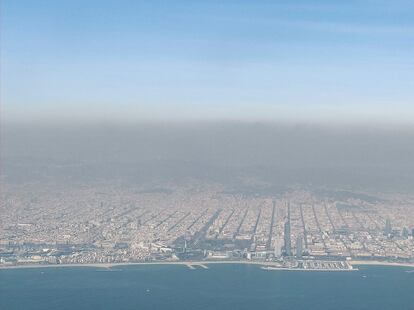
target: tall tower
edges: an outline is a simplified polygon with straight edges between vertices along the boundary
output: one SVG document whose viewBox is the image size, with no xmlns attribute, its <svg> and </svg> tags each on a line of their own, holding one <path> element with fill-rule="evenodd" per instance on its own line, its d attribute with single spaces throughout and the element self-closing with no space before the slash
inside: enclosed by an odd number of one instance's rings
<svg viewBox="0 0 414 310">
<path fill-rule="evenodd" d="M 296 243 L 296 257 L 298 258 L 302 258 L 303 250 L 303 240 L 301 235 L 300 234 L 297 238 Z"/>
<path fill-rule="evenodd" d="M 384 234 L 387 236 L 389 236 L 391 233 L 392 232 L 391 221 L 388 217 L 386 220 L 384 231 Z"/>
<path fill-rule="evenodd" d="M 187 240 L 191 240 L 189 238 L 189 231 L 186 231 L 184 235 L 184 245 L 183 252 L 186 253 L 187 253 L 187 249 L 188 243 L 187 245 Z"/>
<path fill-rule="evenodd" d="M 291 237 L 290 218 L 290 204 L 289 202 L 287 206 L 288 208 L 288 213 L 286 222 L 284 228 L 284 241 L 285 253 L 287 256 L 291 256 L 292 255 L 291 246 Z"/>
<path fill-rule="evenodd" d="M 275 240 L 274 247 L 274 256 L 277 257 L 281 257 L 282 255 L 282 242 L 280 236 L 278 235 Z"/>
</svg>

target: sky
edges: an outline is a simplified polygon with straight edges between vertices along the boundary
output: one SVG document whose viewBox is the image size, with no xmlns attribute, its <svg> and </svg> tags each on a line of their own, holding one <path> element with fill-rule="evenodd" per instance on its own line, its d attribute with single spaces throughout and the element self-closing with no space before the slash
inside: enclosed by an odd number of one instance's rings
<svg viewBox="0 0 414 310">
<path fill-rule="evenodd" d="M 401 0 L 391 1 L 242 1 L 156 1 L 94 1 L 2 0 L 1 5 L 1 117 L 3 121 L 78 121 L 199 120 L 277 120 L 319 122 L 369 122 L 414 123 L 414 2 Z"/>
</svg>

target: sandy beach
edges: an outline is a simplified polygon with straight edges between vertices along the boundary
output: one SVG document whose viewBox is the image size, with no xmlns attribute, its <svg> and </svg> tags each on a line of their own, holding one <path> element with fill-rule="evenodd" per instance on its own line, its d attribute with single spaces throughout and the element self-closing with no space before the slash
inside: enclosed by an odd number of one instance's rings
<svg viewBox="0 0 414 310">
<path fill-rule="evenodd" d="M 56 268 L 79 267 L 100 268 L 109 269 L 114 267 L 125 266 L 152 265 L 182 265 L 190 267 L 191 266 L 202 266 L 212 264 L 245 264 L 265 266 L 276 267 L 280 267 L 277 263 L 273 262 L 248 261 L 244 260 L 225 261 L 221 260 L 214 261 L 213 259 L 208 261 L 170 261 L 148 262 L 136 262 L 114 263 L 98 263 L 76 264 L 40 264 L 20 265 L 0 266 L 0 270 L 3 269 L 13 269 L 36 268 Z M 409 267 L 414 269 L 414 264 L 406 263 L 388 262 L 374 261 L 354 260 L 347 261 L 351 266 L 366 265 L 389 266 Z M 279 268 L 282 270 L 287 268 Z"/>
<path fill-rule="evenodd" d="M 36 264 L 20 265 L 0 266 L 0 270 L 3 269 L 13 269 L 36 268 L 54 268 L 77 267 L 104 268 L 107 269 L 120 266 L 126 266 L 149 265 L 173 265 L 196 266 L 201 266 L 211 264 L 246 264 L 268 266 L 279 266 L 275 263 L 271 262 L 262 262 L 239 260 L 241 261 L 224 261 L 218 260 L 216 261 L 213 260 L 209 261 L 170 261 L 148 262 L 136 262 L 114 263 L 97 263 L 75 264 Z"/>
<path fill-rule="evenodd" d="M 348 261 L 348 263 L 354 266 L 361 265 L 369 265 L 386 266 L 390 266 L 407 267 L 414 268 L 414 263 L 407 263 L 389 262 L 373 261 L 355 260 L 350 260 L 352 261 Z"/>
</svg>

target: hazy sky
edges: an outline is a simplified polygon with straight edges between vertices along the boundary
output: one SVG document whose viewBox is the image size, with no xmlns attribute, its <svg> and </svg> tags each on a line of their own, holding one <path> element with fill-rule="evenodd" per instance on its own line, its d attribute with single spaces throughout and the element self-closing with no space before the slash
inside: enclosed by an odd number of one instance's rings
<svg viewBox="0 0 414 310">
<path fill-rule="evenodd" d="M 130 126 L 86 124 L 74 126 L 25 125 L 7 126 L 1 131 L 2 137 L 0 180 L 4 177 L 8 182 L 32 183 L 53 182 L 60 185 L 65 179 L 80 183 L 89 181 L 104 180 L 108 182 L 123 180 L 134 182 L 154 182 L 196 180 L 211 181 L 230 184 L 252 180 L 269 182 L 286 186 L 294 184 L 336 187 L 383 189 L 414 190 L 414 131 L 410 129 L 348 126 L 282 125 L 224 121 L 220 122 L 161 124 L 139 124 Z"/>
<path fill-rule="evenodd" d="M 236 119 L 341 120 L 364 120 L 414 123 L 414 1 L 407 1 L 212 1 L 82 1 L 46 1 L 2 0 L 1 61 L 1 96 L 3 120 L 70 119 L 88 120 L 185 119 Z"/>
</svg>

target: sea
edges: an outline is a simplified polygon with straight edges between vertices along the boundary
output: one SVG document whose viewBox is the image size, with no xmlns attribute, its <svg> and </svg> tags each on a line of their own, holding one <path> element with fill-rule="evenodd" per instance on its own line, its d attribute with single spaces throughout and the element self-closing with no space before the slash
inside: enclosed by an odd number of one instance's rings
<svg viewBox="0 0 414 310">
<path fill-rule="evenodd" d="M 9 269 L 0 270 L 0 310 L 61 309 L 75 310 L 98 309 L 102 310 L 173 309 L 181 310 L 212 309 L 272 309 L 295 310 L 311 309 L 324 310 L 348 310 L 352 309 L 365 310 L 414 310 L 414 270 L 405 267 L 359 266 L 359 271 L 345 272 L 327 272 L 264 270 L 257 265 L 235 264 L 210 264 L 207 269 L 198 267 L 191 269 L 184 265 L 158 265 L 120 266 L 107 269 L 92 267 Z"/>
</svg>

